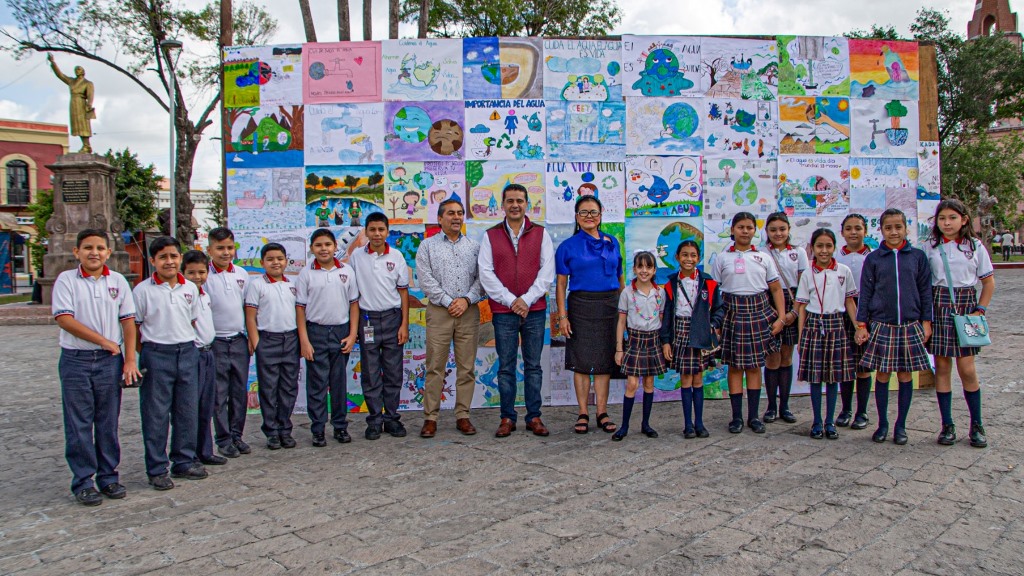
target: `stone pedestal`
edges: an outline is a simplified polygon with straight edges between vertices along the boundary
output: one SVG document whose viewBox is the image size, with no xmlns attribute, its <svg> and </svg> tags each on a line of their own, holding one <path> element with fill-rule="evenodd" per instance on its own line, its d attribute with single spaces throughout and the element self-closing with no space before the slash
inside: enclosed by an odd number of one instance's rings
<svg viewBox="0 0 1024 576">
<path fill-rule="evenodd" d="M 126 252 L 121 234 L 124 230 L 124 225 L 118 216 L 116 200 L 115 177 L 119 169 L 113 166 L 101 155 L 81 153 L 60 155 L 55 163 L 46 167 L 53 171 L 54 211 L 46 226 L 48 234 L 48 250 L 44 260 L 44 277 L 38 278 L 42 288 L 43 303 L 49 306 L 51 302 L 53 283 L 61 272 L 77 267 L 78 263 L 73 254 L 78 234 L 83 229 L 94 228 L 106 231 L 112 252 L 107 264 L 109 268 L 128 277 L 130 282 L 129 256 Z"/>
</svg>

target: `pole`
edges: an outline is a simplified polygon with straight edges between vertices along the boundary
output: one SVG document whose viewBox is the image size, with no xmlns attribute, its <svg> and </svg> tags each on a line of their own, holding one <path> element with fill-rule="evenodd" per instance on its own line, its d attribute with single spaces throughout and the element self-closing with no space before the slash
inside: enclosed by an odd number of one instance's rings
<svg viewBox="0 0 1024 576">
<path fill-rule="evenodd" d="M 220 5 L 221 9 L 220 20 L 220 36 L 219 40 L 221 64 L 220 77 L 221 105 L 221 152 L 220 156 L 222 164 L 221 179 L 221 188 L 219 192 L 222 196 L 221 201 L 222 210 L 221 221 L 227 225 L 227 164 L 226 160 L 227 144 L 230 133 L 230 127 L 227 123 L 227 112 L 224 103 L 225 88 L 223 68 L 224 48 L 232 44 L 233 33 L 232 0 L 221 0 Z"/>
<path fill-rule="evenodd" d="M 176 85 L 173 68 L 170 56 L 170 51 L 166 51 L 170 80 L 170 86 L 169 90 L 170 100 L 170 126 L 169 130 L 170 162 L 169 190 L 170 200 L 169 227 L 169 235 L 174 238 L 177 238 L 177 207 L 176 184 L 176 126 L 175 122 L 176 110 Z"/>
</svg>

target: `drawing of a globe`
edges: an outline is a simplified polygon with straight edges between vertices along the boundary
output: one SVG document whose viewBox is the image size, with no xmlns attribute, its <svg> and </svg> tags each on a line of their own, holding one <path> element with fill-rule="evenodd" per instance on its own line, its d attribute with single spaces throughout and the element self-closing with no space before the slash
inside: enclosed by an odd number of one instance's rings
<svg viewBox="0 0 1024 576">
<path fill-rule="evenodd" d="M 758 191 L 756 183 L 749 173 L 744 172 L 733 187 L 732 195 L 734 203 L 739 206 L 749 206 L 756 203 L 758 196 Z"/>
<path fill-rule="evenodd" d="M 674 222 L 665 227 L 659 234 L 657 243 L 658 245 L 658 256 L 664 266 L 674 270 L 678 269 L 678 264 L 675 258 L 676 249 L 681 242 L 685 240 L 694 240 L 703 245 L 703 233 L 696 228 L 688 224 L 680 222 Z"/>
<path fill-rule="evenodd" d="M 412 143 L 418 143 L 426 140 L 432 124 L 430 117 L 424 109 L 414 106 L 407 106 L 402 108 L 396 113 L 393 125 L 395 134 L 404 141 Z"/>
<path fill-rule="evenodd" d="M 683 139 L 691 137 L 696 131 L 699 125 L 699 118 L 695 109 L 691 105 L 680 102 L 671 105 L 666 109 L 663 115 L 663 126 L 671 131 L 673 138 L 678 139 Z"/>
<path fill-rule="evenodd" d="M 309 67 L 309 77 L 315 80 L 320 80 L 324 78 L 326 74 L 325 67 L 323 63 L 319 62 L 313 62 Z"/>
</svg>

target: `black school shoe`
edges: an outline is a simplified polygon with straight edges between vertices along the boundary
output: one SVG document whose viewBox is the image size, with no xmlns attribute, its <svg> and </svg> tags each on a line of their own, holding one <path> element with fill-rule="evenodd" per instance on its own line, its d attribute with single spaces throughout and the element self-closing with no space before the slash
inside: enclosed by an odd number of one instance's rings
<svg viewBox="0 0 1024 576">
<path fill-rule="evenodd" d="M 233 441 L 233 444 L 240 454 L 251 454 L 251 447 L 240 438 Z"/>
<path fill-rule="evenodd" d="M 268 436 L 266 443 L 267 448 L 271 450 L 279 450 L 282 446 L 281 439 L 276 436 Z"/>
<path fill-rule="evenodd" d="M 781 412 L 780 417 L 784 422 L 789 423 L 796 423 L 797 419 L 791 411 L 787 409 L 783 409 Z"/>
<path fill-rule="evenodd" d="M 865 414 L 857 414 L 852 424 L 850 424 L 850 428 L 854 430 L 861 430 L 865 429 L 868 425 L 870 421 Z"/>
<path fill-rule="evenodd" d="M 853 416 L 850 411 L 842 411 L 838 416 L 836 420 L 835 425 L 839 427 L 846 427 L 850 426 Z"/>
<path fill-rule="evenodd" d="M 211 465 L 218 466 L 223 465 L 227 463 L 227 458 L 220 456 L 216 455 L 212 455 L 207 458 L 200 458 L 200 462 L 204 465 Z"/>
<path fill-rule="evenodd" d="M 818 440 L 823 439 L 824 435 L 823 429 L 820 425 L 816 425 L 811 428 L 810 435 L 809 433 L 810 438 Z"/>
<path fill-rule="evenodd" d="M 288 449 L 295 448 L 297 444 L 293 437 L 289 435 L 290 436 L 281 436 L 280 440 L 282 448 Z"/>
<path fill-rule="evenodd" d="M 340 430 L 336 429 L 333 434 L 334 439 L 341 443 L 350 443 L 352 440 L 350 434 L 345 430 Z"/>
<path fill-rule="evenodd" d="M 943 425 L 940 433 L 937 439 L 938 444 L 946 446 L 951 446 L 955 444 L 957 439 L 955 425 L 952 424 L 948 425 Z"/>
<path fill-rule="evenodd" d="M 156 476 L 150 476 L 148 482 L 155 490 L 162 491 L 173 489 L 175 485 L 167 473 Z"/>
<path fill-rule="evenodd" d="M 76 501 L 85 506 L 97 506 L 101 504 L 103 500 L 102 496 L 95 488 L 92 487 L 86 488 L 74 494 Z"/>
<path fill-rule="evenodd" d="M 839 435 L 837 431 L 835 426 L 830 425 L 826 425 L 825 430 L 825 437 L 830 440 L 835 440 L 839 438 Z"/>
<path fill-rule="evenodd" d="M 119 483 L 114 482 L 100 489 L 101 493 L 111 499 L 121 499 L 125 498 L 127 491 L 125 487 Z"/>
<path fill-rule="evenodd" d="M 763 422 L 755 418 L 749 421 L 748 425 L 754 433 L 759 434 L 764 434 L 766 431 L 766 429 Z"/>
<path fill-rule="evenodd" d="M 981 424 L 972 424 L 970 430 L 970 446 L 978 448 L 983 448 L 987 447 L 987 440 L 984 428 Z"/>
<path fill-rule="evenodd" d="M 774 422 L 777 418 L 777 414 L 776 410 L 772 409 L 768 409 L 763 416 L 763 423 L 770 423 Z"/>
<path fill-rule="evenodd" d="M 872 436 L 872 441 L 876 443 L 884 443 L 888 434 L 888 426 L 879 426 Z"/>
<path fill-rule="evenodd" d="M 741 433 L 743 429 L 743 423 L 742 419 L 736 418 L 738 419 L 733 419 L 730 423 L 728 427 L 728 432 L 735 434 Z"/>
<path fill-rule="evenodd" d="M 906 445 L 909 439 L 905 429 L 898 429 L 898 428 L 894 430 L 893 436 L 893 440 L 896 445 Z"/>
<path fill-rule="evenodd" d="M 365 431 L 364 436 L 366 440 L 377 440 L 381 438 L 382 432 L 381 428 L 374 425 L 369 425 Z"/>
<path fill-rule="evenodd" d="M 700 438 L 708 438 L 710 435 L 709 431 L 704 427 L 700 426 L 696 428 L 697 437 Z"/>
<path fill-rule="evenodd" d="M 218 446 L 218 452 L 223 456 L 229 458 L 237 458 L 240 456 L 240 452 L 232 442 L 224 446 Z"/>
<path fill-rule="evenodd" d="M 325 436 L 322 432 L 318 434 L 313 434 L 312 441 L 312 445 L 315 447 L 326 447 L 326 441 Z"/>
<path fill-rule="evenodd" d="M 658 433 L 652 428 L 648 427 L 646 428 L 642 428 L 641 432 L 646 436 L 653 439 L 657 438 L 659 437 Z"/>
<path fill-rule="evenodd" d="M 691 439 L 696 438 L 697 434 L 696 435 L 696 430 L 693 428 L 685 428 L 683 434 L 685 439 Z"/>
<path fill-rule="evenodd" d="M 193 480 L 200 480 L 208 477 L 208 473 L 202 464 L 194 463 L 186 469 L 175 472 L 173 470 L 170 475 L 174 478 Z"/>
<path fill-rule="evenodd" d="M 407 431 L 403 424 L 399 421 L 385 421 L 383 424 L 383 430 L 392 437 L 401 438 L 407 436 Z"/>
</svg>

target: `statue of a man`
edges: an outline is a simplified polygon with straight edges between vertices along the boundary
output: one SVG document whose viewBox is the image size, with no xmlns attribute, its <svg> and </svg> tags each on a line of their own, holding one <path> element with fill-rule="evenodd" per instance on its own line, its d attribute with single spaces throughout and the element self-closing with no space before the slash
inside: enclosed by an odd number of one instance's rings
<svg viewBox="0 0 1024 576">
<path fill-rule="evenodd" d="M 47 58 L 55 75 L 63 82 L 68 85 L 70 92 L 70 123 L 72 136 L 79 136 L 82 141 L 81 153 L 92 153 L 90 139 L 92 135 L 91 120 L 97 117 L 93 106 L 94 88 L 93 83 L 85 78 L 85 70 L 80 66 L 74 67 L 75 77 L 71 78 L 63 74 L 55 62 L 52 54 L 48 54 Z"/>
</svg>

